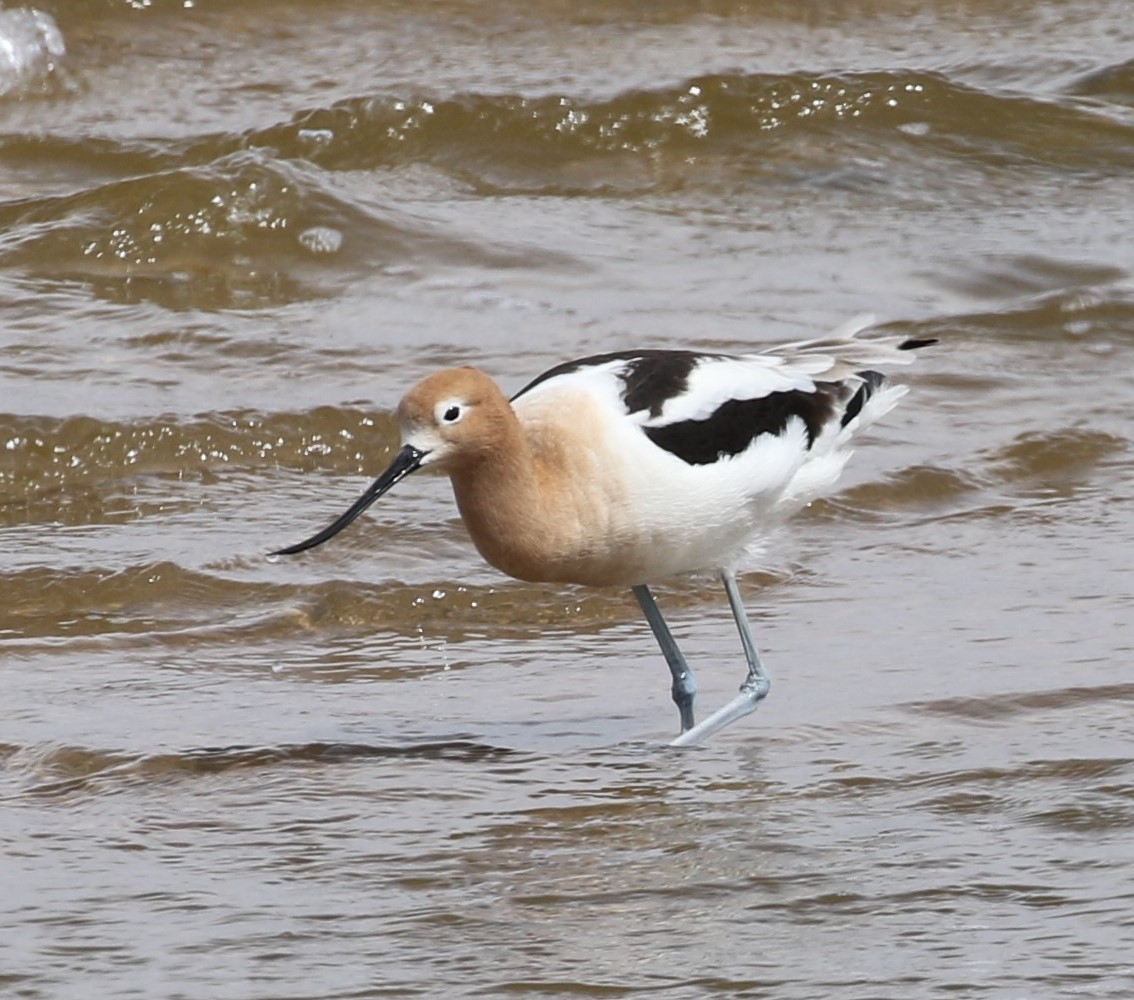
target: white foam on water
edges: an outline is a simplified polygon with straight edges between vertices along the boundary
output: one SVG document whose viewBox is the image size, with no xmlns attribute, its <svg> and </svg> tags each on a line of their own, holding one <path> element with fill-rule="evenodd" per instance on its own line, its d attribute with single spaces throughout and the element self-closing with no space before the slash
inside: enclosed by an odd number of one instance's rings
<svg viewBox="0 0 1134 1000">
<path fill-rule="evenodd" d="M 343 242 L 343 234 L 338 230 L 329 227 L 317 226 L 306 230 L 297 237 L 299 243 L 314 254 L 334 254 L 340 250 Z"/>
<path fill-rule="evenodd" d="M 9 9 L 0 8 L 0 95 L 47 76 L 55 70 L 58 61 L 66 52 L 64 38 L 54 19 L 50 15 L 38 10 L 25 8 Z"/>
</svg>

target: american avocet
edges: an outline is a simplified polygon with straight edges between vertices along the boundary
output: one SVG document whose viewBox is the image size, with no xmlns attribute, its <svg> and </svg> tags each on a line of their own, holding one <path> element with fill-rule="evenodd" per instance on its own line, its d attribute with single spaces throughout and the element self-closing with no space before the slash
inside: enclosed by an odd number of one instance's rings
<svg viewBox="0 0 1134 1000">
<path fill-rule="evenodd" d="M 462 518 L 479 552 L 491 565 L 520 580 L 631 587 L 668 663 L 682 730 L 673 745 L 694 744 L 753 710 L 771 686 L 755 647 L 735 579 L 736 561 L 781 517 L 817 497 L 835 483 L 848 457 L 850 438 L 894 406 L 907 389 L 890 383 L 872 367 L 910 363 L 910 350 L 932 342 L 894 337 L 860 338 L 852 331 L 739 356 L 678 350 L 621 351 L 568 362 L 541 374 L 508 400 L 489 376 L 472 367 L 444 370 L 425 377 L 406 394 L 397 408 L 403 446 L 392 462 L 354 504 L 326 529 L 276 554 L 294 554 L 328 541 L 405 476 L 429 466 L 448 473 Z M 735 699 L 695 726 L 693 709 L 696 682 L 647 585 L 671 575 L 714 570 L 722 580 L 747 662 L 747 675 Z"/>
</svg>

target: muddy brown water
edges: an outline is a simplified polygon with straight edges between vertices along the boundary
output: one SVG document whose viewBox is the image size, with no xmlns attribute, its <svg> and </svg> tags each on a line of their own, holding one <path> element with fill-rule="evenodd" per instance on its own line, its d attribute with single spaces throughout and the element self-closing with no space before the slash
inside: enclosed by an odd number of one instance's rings
<svg viewBox="0 0 1134 1000">
<path fill-rule="evenodd" d="M 1134 996 L 1134 534 L 1130 446 L 1134 392 L 1134 24 L 1127 2 L 557 3 L 151 2 L 62 0 L 0 14 L 0 379 L 0 994 L 28 998 L 666 997 L 1029 998 Z M 464 536 L 444 480 L 408 479 L 333 544 L 298 559 L 270 562 L 264 554 L 321 526 L 383 468 L 397 442 L 391 411 L 405 387 L 436 366 L 476 362 L 511 389 L 565 358 L 635 346 L 743 349 L 821 333 L 866 311 L 888 330 L 940 339 L 908 374 L 912 392 L 858 450 L 839 492 L 798 517 L 741 579 L 774 686 L 760 712 L 693 751 L 664 748 L 676 725 L 664 664 L 629 594 L 513 583 L 482 565 Z M 724 701 L 744 674 L 723 596 L 712 582 L 672 581 L 657 592 L 702 681 L 702 708 Z"/>
</svg>

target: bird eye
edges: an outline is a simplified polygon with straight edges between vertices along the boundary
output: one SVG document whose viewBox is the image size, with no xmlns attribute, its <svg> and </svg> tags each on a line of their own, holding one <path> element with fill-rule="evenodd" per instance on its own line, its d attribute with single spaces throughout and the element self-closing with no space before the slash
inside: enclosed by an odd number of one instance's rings
<svg viewBox="0 0 1134 1000">
<path fill-rule="evenodd" d="M 454 423 L 460 418 L 461 414 L 460 406 L 450 405 L 445 410 L 442 416 L 442 420 L 447 423 Z"/>
</svg>

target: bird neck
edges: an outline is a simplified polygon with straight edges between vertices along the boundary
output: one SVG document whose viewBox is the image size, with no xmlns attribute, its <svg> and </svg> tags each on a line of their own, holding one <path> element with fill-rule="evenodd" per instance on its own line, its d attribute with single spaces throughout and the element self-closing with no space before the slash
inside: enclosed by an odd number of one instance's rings
<svg viewBox="0 0 1134 1000">
<path fill-rule="evenodd" d="M 546 461 L 514 415 L 509 413 L 509 417 L 494 435 L 494 444 L 450 471 L 450 477 L 457 505 L 474 544 L 487 562 L 513 577 L 530 581 L 546 579 L 547 558 L 557 547 L 554 492 L 546 489 Z"/>
</svg>

